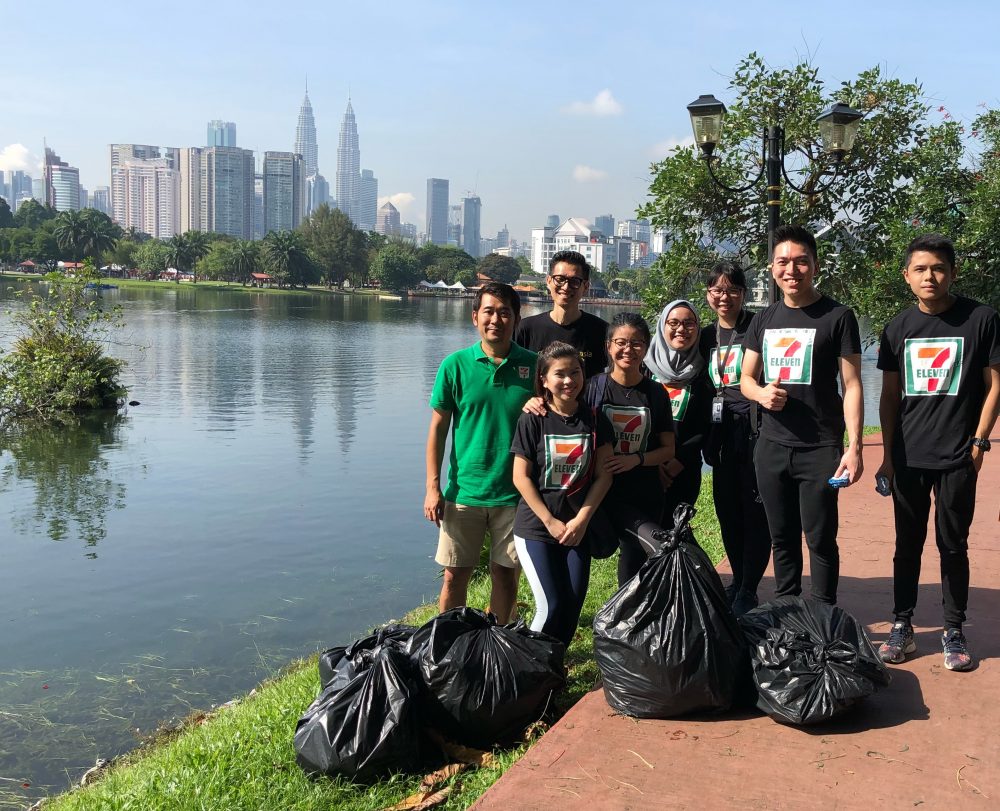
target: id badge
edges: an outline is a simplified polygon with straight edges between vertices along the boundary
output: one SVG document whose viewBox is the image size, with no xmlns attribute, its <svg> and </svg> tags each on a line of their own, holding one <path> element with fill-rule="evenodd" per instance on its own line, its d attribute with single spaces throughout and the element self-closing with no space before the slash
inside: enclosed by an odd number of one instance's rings
<svg viewBox="0 0 1000 811">
<path fill-rule="evenodd" d="M 723 417 L 724 399 L 722 395 L 716 395 L 712 401 L 712 423 L 722 423 Z"/>
</svg>

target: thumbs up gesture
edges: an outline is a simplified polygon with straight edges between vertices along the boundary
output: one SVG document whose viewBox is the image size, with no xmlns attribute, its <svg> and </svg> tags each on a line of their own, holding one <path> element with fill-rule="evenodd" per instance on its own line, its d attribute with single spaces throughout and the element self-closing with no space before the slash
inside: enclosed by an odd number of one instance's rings
<svg viewBox="0 0 1000 811">
<path fill-rule="evenodd" d="M 787 401 L 788 394 L 787 390 L 780 388 L 778 379 L 774 378 L 761 391 L 761 395 L 759 401 L 762 406 L 771 411 L 781 411 L 784 407 Z"/>
</svg>

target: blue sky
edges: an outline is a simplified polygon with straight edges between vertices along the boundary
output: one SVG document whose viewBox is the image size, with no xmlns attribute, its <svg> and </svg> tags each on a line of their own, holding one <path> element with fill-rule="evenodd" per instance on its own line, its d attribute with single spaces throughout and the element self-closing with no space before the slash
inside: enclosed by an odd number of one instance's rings
<svg viewBox="0 0 1000 811">
<path fill-rule="evenodd" d="M 116 141 L 181 146 L 204 145 L 206 121 L 218 118 L 237 122 L 238 145 L 262 151 L 291 149 L 306 76 L 317 121 L 320 169 L 333 184 L 339 123 L 350 92 L 359 125 L 362 167 L 374 169 L 382 198 L 391 195 L 405 217 L 423 229 L 426 177 L 449 178 L 453 202 L 472 189 L 482 198 L 484 236 L 508 223 L 514 238 L 523 239 L 552 212 L 561 216 L 630 215 L 648 192 L 650 163 L 669 145 L 691 136 L 685 105 L 706 91 L 726 99 L 728 77 L 741 57 L 755 49 L 773 66 L 787 66 L 808 55 L 831 87 L 876 64 L 901 81 L 920 80 L 928 97 L 960 119 L 971 120 L 981 103 L 1000 107 L 996 38 L 1000 13 L 988 3 L 771 3 L 773 21 L 760 19 L 762 4 L 723 2 L 714 5 L 670 2 L 477 2 L 358 3 L 287 0 L 281 3 L 181 2 L 158 4 L 0 1 L 0 23 L 6 56 L 0 94 L 0 170 L 38 161 L 44 137 L 63 159 L 80 168 L 82 184 L 91 189 L 109 183 L 108 144 Z"/>
</svg>

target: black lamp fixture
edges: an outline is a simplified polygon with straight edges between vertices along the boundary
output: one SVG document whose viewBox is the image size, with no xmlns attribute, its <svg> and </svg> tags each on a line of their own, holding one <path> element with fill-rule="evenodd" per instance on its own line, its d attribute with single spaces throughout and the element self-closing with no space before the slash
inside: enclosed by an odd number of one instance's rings
<svg viewBox="0 0 1000 811">
<path fill-rule="evenodd" d="M 744 186 L 732 188 L 718 177 L 713 168 L 721 159 L 714 153 L 721 140 L 726 112 L 726 106 L 710 93 L 699 97 L 687 106 L 691 121 L 695 141 L 701 152 L 700 158 L 706 162 L 712 180 L 721 188 L 731 193 L 737 194 L 750 190 L 766 177 L 768 224 L 768 256 L 773 252 L 773 235 L 780 223 L 780 213 L 782 181 L 800 194 L 811 196 L 828 189 L 839 173 L 845 157 L 852 149 L 863 114 L 843 103 L 834 103 L 817 117 L 823 151 L 832 158 L 833 173 L 823 172 L 830 178 L 821 187 L 818 183 L 808 188 L 797 186 L 789 177 L 785 167 L 785 136 L 783 127 L 779 124 L 768 126 L 763 133 L 761 148 L 761 168 L 756 177 Z M 772 282 L 769 301 L 776 300 L 777 292 Z"/>
</svg>

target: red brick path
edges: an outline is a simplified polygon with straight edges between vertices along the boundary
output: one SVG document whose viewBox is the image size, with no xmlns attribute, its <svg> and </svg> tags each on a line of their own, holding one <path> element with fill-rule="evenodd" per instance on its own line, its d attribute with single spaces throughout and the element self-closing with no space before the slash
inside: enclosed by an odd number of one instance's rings
<svg viewBox="0 0 1000 811">
<path fill-rule="evenodd" d="M 592 691 L 569 712 L 472 807 L 481 811 L 489 809 L 647 809 L 651 808 L 742 809 L 1000 809 L 1000 458 L 1000 450 L 987 457 L 978 486 L 977 513 L 970 538 L 972 579 L 966 634 L 979 666 L 969 674 L 948 672 L 942 667 L 940 580 L 932 528 L 924 555 L 919 602 L 914 622 L 918 652 L 903 665 L 892 667 L 892 684 L 838 723 L 809 728 L 786 727 L 756 713 L 710 720 L 638 720 L 612 715 L 601 690 Z M 867 437 L 863 482 L 842 492 L 839 542 L 843 559 L 838 602 L 866 624 L 876 644 L 888 634 L 892 605 L 891 580 L 894 536 L 890 501 L 875 494 L 873 476 L 881 458 L 881 438 Z M 773 584 L 770 569 L 761 590 L 762 601 L 770 596 Z"/>
</svg>

